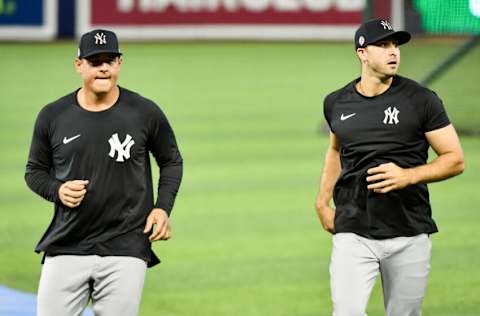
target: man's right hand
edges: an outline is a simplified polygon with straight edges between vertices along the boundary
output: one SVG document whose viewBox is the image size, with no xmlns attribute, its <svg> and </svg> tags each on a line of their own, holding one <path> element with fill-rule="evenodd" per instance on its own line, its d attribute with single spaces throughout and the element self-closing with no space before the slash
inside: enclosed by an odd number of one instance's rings
<svg viewBox="0 0 480 316">
<path fill-rule="evenodd" d="M 62 184 L 59 189 L 58 193 L 61 201 L 64 205 L 70 208 L 74 208 L 79 206 L 83 199 L 87 191 L 86 187 L 89 181 L 87 180 L 71 180 L 73 181 L 68 181 Z"/>
<path fill-rule="evenodd" d="M 326 205 L 319 205 L 318 202 L 316 206 L 317 214 L 318 216 L 324 229 L 329 232 L 329 233 L 334 234 L 335 230 L 334 227 L 335 209 L 332 208 Z"/>
</svg>

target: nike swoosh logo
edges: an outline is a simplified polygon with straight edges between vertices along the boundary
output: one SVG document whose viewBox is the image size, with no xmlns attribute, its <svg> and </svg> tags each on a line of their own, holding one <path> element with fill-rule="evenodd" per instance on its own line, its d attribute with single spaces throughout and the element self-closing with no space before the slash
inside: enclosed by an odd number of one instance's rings
<svg viewBox="0 0 480 316">
<path fill-rule="evenodd" d="M 81 135 L 79 134 L 77 135 L 76 135 L 72 137 L 68 138 L 64 137 L 63 140 L 63 144 L 67 144 L 76 139 L 80 137 Z"/>
<path fill-rule="evenodd" d="M 342 112 L 341 117 L 341 121 L 347 120 L 347 119 L 356 115 L 356 113 L 351 113 L 353 114 L 344 115 Z"/>
</svg>

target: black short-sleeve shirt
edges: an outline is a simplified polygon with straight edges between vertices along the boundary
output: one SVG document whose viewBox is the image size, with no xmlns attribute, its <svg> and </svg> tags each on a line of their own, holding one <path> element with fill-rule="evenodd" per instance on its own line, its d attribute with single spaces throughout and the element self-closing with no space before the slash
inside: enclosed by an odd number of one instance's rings
<svg viewBox="0 0 480 316">
<path fill-rule="evenodd" d="M 336 232 L 353 232 L 371 238 L 379 239 L 438 232 L 437 226 L 432 218 L 428 190 L 425 184 L 412 185 L 400 190 L 396 190 L 385 194 L 375 193 L 367 188 L 367 170 L 383 163 L 392 162 L 403 168 L 419 166 L 427 163 L 429 146 L 424 133 L 445 127 L 450 124 L 449 120 L 441 100 L 434 92 L 405 77 L 396 76 L 388 90 L 382 94 L 374 97 L 363 96 L 354 88 L 359 78 L 327 96 L 324 101 L 324 114 L 330 128 L 340 143 L 340 155 L 342 170 L 333 192 L 334 200 L 336 206 L 335 225 Z"/>
</svg>

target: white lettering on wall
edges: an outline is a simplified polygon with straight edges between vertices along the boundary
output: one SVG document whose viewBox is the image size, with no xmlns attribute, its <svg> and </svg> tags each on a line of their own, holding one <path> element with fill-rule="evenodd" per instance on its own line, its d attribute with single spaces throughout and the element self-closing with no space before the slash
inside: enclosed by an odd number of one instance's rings
<svg viewBox="0 0 480 316">
<path fill-rule="evenodd" d="M 344 12 L 353 11 L 359 11 L 364 9 L 366 5 L 366 0 L 336 0 L 335 2 L 336 8 L 340 11 Z"/>
<path fill-rule="evenodd" d="M 328 10 L 332 7 L 333 0 L 304 0 L 305 2 L 306 7 L 308 10 L 320 12 Z"/>
<path fill-rule="evenodd" d="M 301 8 L 301 1 L 295 0 L 277 0 L 273 2 L 273 6 L 276 10 L 281 11 L 292 12 L 299 11 Z"/>
<path fill-rule="evenodd" d="M 315 12 L 320 12 L 327 11 L 333 8 L 343 12 L 356 11 L 360 11 L 364 9 L 366 0 L 117 0 L 117 9 L 123 13 L 128 13 L 137 9 L 141 12 L 147 13 L 152 12 L 165 12 L 167 8 L 171 7 L 180 12 L 198 12 L 205 11 L 214 12 L 222 8 L 233 13 L 241 8 L 251 12 L 261 12 L 271 8 L 280 12 L 295 12 L 304 9 Z M 476 8 L 472 3 L 478 3 L 480 0 L 470 0 L 470 7 Z"/>
</svg>

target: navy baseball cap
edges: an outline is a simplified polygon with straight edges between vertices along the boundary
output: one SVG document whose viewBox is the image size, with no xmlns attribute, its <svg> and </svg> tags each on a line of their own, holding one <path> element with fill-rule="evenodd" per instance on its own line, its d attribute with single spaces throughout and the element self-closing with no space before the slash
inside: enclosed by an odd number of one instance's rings
<svg viewBox="0 0 480 316">
<path fill-rule="evenodd" d="M 101 29 L 96 29 L 82 35 L 79 44 L 77 57 L 81 59 L 82 58 L 86 58 L 97 54 L 104 53 L 108 53 L 115 54 L 119 56 L 122 55 L 119 49 L 118 40 L 116 34 L 112 31 Z"/>
<path fill-rule="evenodd" d="M 400 45 L 407 43 L 411 38 L 410 32 L 402 31 L 395 31 L 391 25 L 387 20 L 381 19 L 373 19 L 364 23 L 359 27 L 355 33 L 355 49 L 362 48 L 388 37 L 394 38 L 398 43 Z"/>
</svg>

